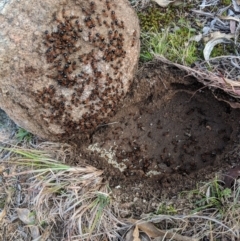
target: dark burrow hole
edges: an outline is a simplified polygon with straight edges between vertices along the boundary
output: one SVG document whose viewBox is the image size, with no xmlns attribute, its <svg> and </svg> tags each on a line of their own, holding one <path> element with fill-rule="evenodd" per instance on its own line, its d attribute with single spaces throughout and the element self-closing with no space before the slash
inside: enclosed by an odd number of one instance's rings
<svg viewBox="0 0 240 241">
<path fill-rule="evenodd" d="M 98 131 L 93 134 L 90 148 L 85 148 L 84 155 L 88 163 L 104 171 L 105 178 L 113 189 L 117 186 L 125 187 L 125 191 L 130 193 L 125 194 L 134 197 L 133 187 L 141 183 L 145 187 L 149 187 L 144 192 L 143 196 L 146 196 L 148 192 L 164 193 L 170 196 L 175 195 L 180 191 L 192 188 L 196 183 L 207 178 L 210 174 L 218 171 L 225 167 L 231 165 L 231 158 L 225 158 L 226 154 L 232 149 L 234 144 L 237 140 L 238 127 L 240 112 L 238 109 L 233 109 L 226 103 L 217 100 L 208 88 L 202 88 L 203 86 L 196 81 L 191 80 L 191 84 L 173 83 L 162 94 L 160 99 L 159 95 L 149 94 L 144 101 L 124 107 L 120 110 L 109 125 Z M 159 84 L 154 91 L 158 92 L 157 88 L 164 88 Z"/>
</svg>

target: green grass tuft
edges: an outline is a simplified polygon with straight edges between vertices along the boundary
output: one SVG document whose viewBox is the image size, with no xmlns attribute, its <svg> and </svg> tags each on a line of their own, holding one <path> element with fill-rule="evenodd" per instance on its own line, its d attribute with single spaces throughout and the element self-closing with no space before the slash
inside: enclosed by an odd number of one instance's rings
<svg viewBox="0 0 240 241">
<path fill-rule="evenodd" d="M 140 57 L 143 62 L 149 61 L 153 59 L 155 55 L 159 55 L 163 56 L 173 62 L 182 64 L 188 66 L 194 63 L 197 59 L 197 42 L 189 42 L 189 40 L 195 33 L 194 29 L 190 28 L 188 23 L 183 21 L 184 20 L 179 20 L 177 25 L 173 28 L 168 28 L 159 32 L 155 31 L 154 29 L 149 32 L 145 33 L 143 32 L 141 36 L 142 40 L 142 47 Z"/>
<path fill-rule="evenodd" d="M 232 190 L 228 188 L 225 188 L 222 182 L 216 178 L 214 180 L 208 183 L 207 183 L 199 189 L 193 190 L 188 194 L 195 196 L 196 198 L 194 205 L 193 213 L 206 210 L 207 209 L 212 209 L 220 213 L 221 214 L 223 214 L 229 211 L 229 209 L 233 209 L 238 208 L 240 207 L 237 200 L 235 199 L 239 199 L 239 187 L 235 190 L 236 189 Z"/>
<path fill-rule="evenodd" d="M 16 135 L 17 140 L 20 142 L 26 141 L 27 142 L 31 142 L 33 138 L 33 135 L 31 133 L 20 127 L 17 132 Z"/>
<path fill-rule="evenodd" d="M 174 206 L 170 204 L 171 205 L 167 205 L 166 203 L 161 203 L 158 208 L 156 212 L 157 215 L 174 215 L 178 213 L 176 212 L 178 212 Z"/>
</svg>

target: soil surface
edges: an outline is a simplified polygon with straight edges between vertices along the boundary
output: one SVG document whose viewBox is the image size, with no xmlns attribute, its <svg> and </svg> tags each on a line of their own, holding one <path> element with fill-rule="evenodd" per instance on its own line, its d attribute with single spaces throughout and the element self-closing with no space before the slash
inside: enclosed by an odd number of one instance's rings
<svg viewBox="0 0 240 241">
<path fill-rule="evenodd" d="M 110 186 L 116 199 L 122 204 L 121 208 L 133 211 L 136 216 L 155 209 L 154 203 L 163 196 L 169 198 L 176 197 L 179 192 L 193 189 L 198 182 L 206 180 L 214 176 L 216 172 L 224 172 L 238 161 L 238 157 L 233 149 L 238 147 L 239 122 L 240 110 L 231 108 L 228 104 L 217 100 L 214 95 L 224 95 L 218 91 L 213 91 L 202 85 L 195 79 L 187 76 L 180 70 L 157 63 L 153 63 L 141 69 L 133 84 L 132 89 L 125 101 L 125 103 L 110 123 L 100 126 L 96 132 L 92 134 L 88 141 L 80 147 L 84 157 L 88 163 L 104 171 L 104 175 Z"/>
</svg>

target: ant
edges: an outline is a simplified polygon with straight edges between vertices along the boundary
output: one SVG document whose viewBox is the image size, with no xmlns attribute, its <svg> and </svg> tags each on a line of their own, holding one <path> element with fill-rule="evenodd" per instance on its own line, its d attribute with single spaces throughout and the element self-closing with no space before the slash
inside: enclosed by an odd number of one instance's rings
<svg viewBox="0 0 240 241">
<path fill-rule="evenodd" d="M 110 1 L 108 0 L 106 0 L 106 5 L 108 10 L 110 10 L 111 6 L 110 5 Z"/>
<path fill-rule="evenodd" d="M 99 14 L 96 18 L 97 21 L 99 26 L 102 26 L 101 17 L 100 19 Z"/>
<path fill-rule="evenodd" d="M 134 47 L 135 46 L 136 38 L 136 29 L 133 34 L 133 37 L 131 47 Z"/>
<path fill-rule="evenodd" d="M 94 13 L 96 9 L 96 5 L 95 2 L 91 1 L 93 2 L 90 2 L 90 8 L 92 13 Z"/>
<path fill-rule="evenodd" d="M 89 16 L 92 15 L 85 9 L 87 8 L 82 8 L 82 12 Z"/>
<path fill-rule="evenodd" d="M 124 29 L 124 22 L 122 20 L 119 25 L 119 29 L 120 28 Z"/>
<path fill-rule="evenodd" d="M 115 11 L 111 11 L 111 17 L 114 22 L 116 20 L 116 16 Z"/>
<path fill-rule="evenodd" d="M 102 15 L 107 18 L 108 16 L 108 14 L 107 14 L 105 9 L 102 10 Z"/>
</svg>

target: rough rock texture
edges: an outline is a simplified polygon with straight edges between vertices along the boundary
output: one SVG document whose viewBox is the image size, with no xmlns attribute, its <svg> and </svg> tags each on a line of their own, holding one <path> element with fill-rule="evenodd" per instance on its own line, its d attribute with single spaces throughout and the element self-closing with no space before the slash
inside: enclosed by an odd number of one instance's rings
<svg viewBox="0 0 240 241">
<path fill-rule="evenodd" d="M 113 116 L 130 87 L 139 56 L 139 26 L 137 16 L 125 0 L 97 0 L 93 1 L 81 0 L 57 0 L 33 1 L 25 0 L 19 1 L 14 0 L 10 1 L 0 1 L 0 106 L 18 125 L 43 138 L 54 140 L 74 138 L 92 130 L 109 120 Z"/>
</svg>

